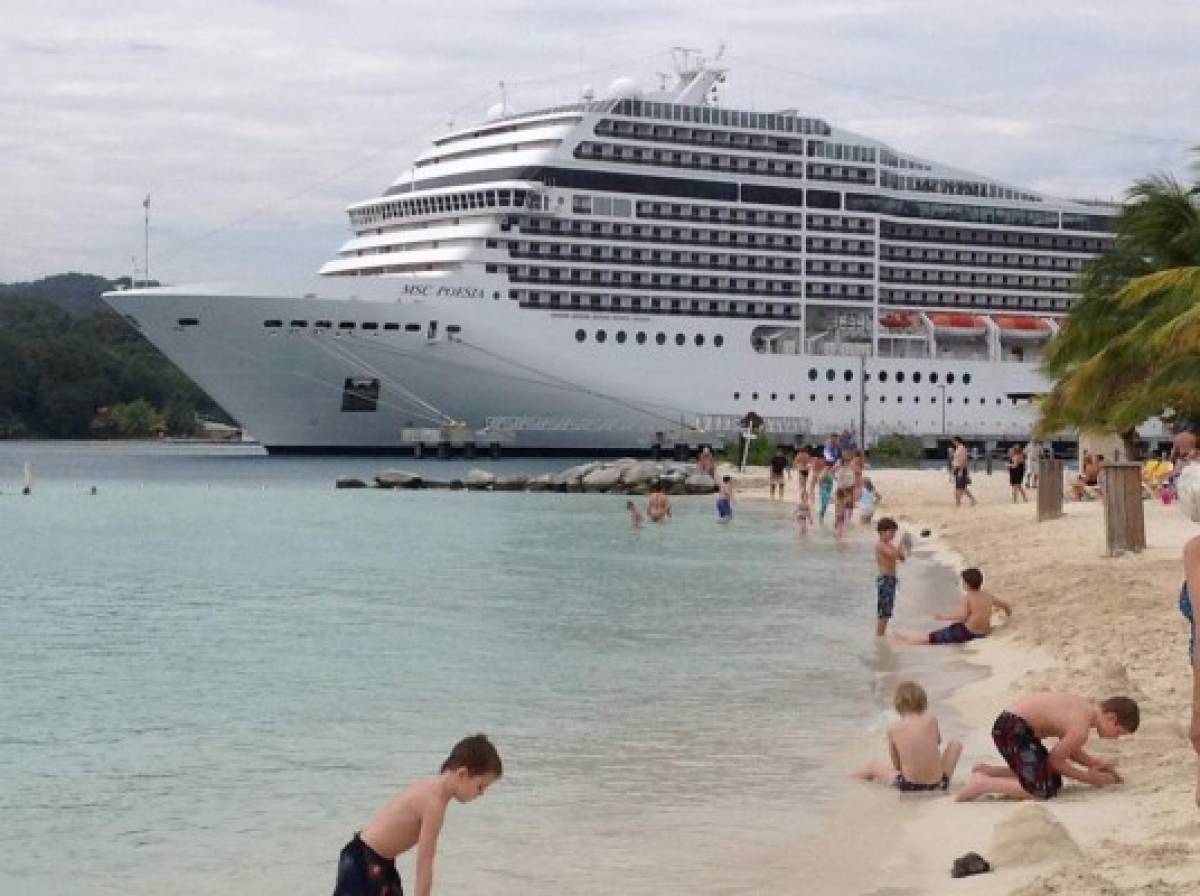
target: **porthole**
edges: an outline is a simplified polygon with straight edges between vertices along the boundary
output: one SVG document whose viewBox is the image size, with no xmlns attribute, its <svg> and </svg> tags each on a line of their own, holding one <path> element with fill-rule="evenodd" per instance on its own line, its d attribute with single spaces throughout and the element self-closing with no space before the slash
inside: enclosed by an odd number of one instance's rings
<svg viewBox="0 0 1200 896">
<path fill-rule="evenodd" d="M 933 372 L 929 374 L 929 382 L 932 384 L 938 384 L 938 373 Z"/>
<path fill-rule="evenodd" d="M 947 373 L 946 380 L 947 384 L 953 384 L 955 381 L 955 375 L 952 373 Z"/>
<path fill-rule="evenodd" d="M 810 368 L 808 372 L 808 377 L 810 381 L 815 381 L 818 376 L 818 371 L 814 368 Z"/>
<path fill-rule="evenodd" d="M 835 380 L 836 374 L 833 369 L 826 369 L 825 376 L 826 380 L 831 382 Z"/>
<path fill-rule="evenodd" d="M 954 398 L 950 397 L 946 399 L 946 403 L 949 404 L 953 404 Z"/>
<path fill-rule="evenodd" d="M 888 373 L 885 371 L 879 371 L 878 378 L 881 383 L 886 383 L 888 380 Z"/>
<path fill-rule="evenodd" d="M 607 337 L 606 331 L 602 329 L 596 331 L 595 338 L 598 343 L 603 343 L 606 341 Z"/>
<path fill-rule="evenodd" d="M 816 398 L 816 395 L 810 393 L 809 400 L 811 402 L 815 402 Z"/>
<path fill-rule="evenodd" d="M 886 403 L 886 396 L 880 396 L 880 398 L 878 399 L 880 403 Z"/>
<path fill-rule="evenodd" d="M 713 337 L 713 345 L 716 347 L 722 347 L 724 343 L 723 335 L 718 334 Z"/>
<path fill-rule="evenodd" d="M 897 371 L 895 375 L 895 379 L 897 383 L 901 383 L 905 382 L 905 373 L 902 371 Z"/>
<path fill-rule="evenodd" d="M 852 401 L 852 397 L 849 393 L 845 395 L 845 400 L 846 402 L 850 402 Z"/>
<path fill-rule="evenodd" d="M 733 392 L 733 397 L 735 401 L 740 399 L 740 392 Z"/>
<path fill-rule="evenodd" d="M 753 401 L 757 401 L 759 397 L 759 393 L 753 391 L 752 395 L 752 399 Z"/>
<path fill-rule="evenodd" d="M 827 396 L 827 400 L 828 402 L 832 402 L 834 400 L 834 396 L 832 394 L 828 394 Z"/>
<path fill-rule="evenodd" d="M 788 400 L 793 402 L 797 399 L 795 393 L 789 393 Z"/>
<path fill-rule="evenodd" d="M 696 334 L 694 338 L 694 344 L 698 347 L 702 347 L 705 342 L 705 338 L 703 334 Z"/>
<path fill-rule="evenodd" d="M 493 294 L 493 295 L 494 300 L 498 300 L 502 297 L 501 296 L 500 292 L 496 291 Z"/>
<path fill-rule="evenodd" d="M 843 372 L 843 379 L 847 382 L 851 382 L 853 379 L 853 373 L 850 369 Z"/>
<path fill-rule="evenodd" d="M 640 345 L 645 344 L 647 340 L 647 334 L 643 331 L 639 331 L 636 335 L 636 342 Z"/>
<path fill-rule="evenodd" d="M 922 379 L 922 376 L 920 372 L 914 372 L 912 375 L 912 382 L 916 384 L 920 383 Z"/>
<path fill-rule="evenodd" d="M 979 401 L 980 405 L 985 405 L 986 403 L 986 399 L 981 397 Z"/>
<path fill-rule="evenodd" d="M 777 393 L 772 392 L 771 394 L 770 392 L 770 400 L 772 401 L 776 401 L 777 399 Z"/>
<path fill-rule="evenodd" d="M 898 396 L 897 399 L 896 399 L 898 403 L 903 403 L 904 401 L 904 397 L 902 396 Z"/>
<path fill-rule="evenodd" d="M 972 377 L 970 373 L 965 373 L 962 377 L 962 381 L 964 385 L 968 385 L 971 383 Z"/>
<path fill-rule="evenodd" d="M 675 336 L 675 342 L 677 346 L 683 346 L 686 342 L 686 338 L 685 334 L 681 333 L 677 333 Z"/>
<path fill-rule="evenodd" d="M 621 330 L 615 334 L 616 341 L 620 344 L 624 344 L 627 340 L 627 335 L 625 331 Z"/>
<path fill-rule="evenodd" d="M 656 334 L 655 340 L 658 345 L 665 345 L 666 341 L 666 334 L 661 332 Z"/>
<path fill-rule="evenodd" d="M 583 329 L 579 329 L 575 331 L 575 337 L 576 341 L 581 343 L 585 341 L 586 337 L 586 333 Z"/>
</svg>

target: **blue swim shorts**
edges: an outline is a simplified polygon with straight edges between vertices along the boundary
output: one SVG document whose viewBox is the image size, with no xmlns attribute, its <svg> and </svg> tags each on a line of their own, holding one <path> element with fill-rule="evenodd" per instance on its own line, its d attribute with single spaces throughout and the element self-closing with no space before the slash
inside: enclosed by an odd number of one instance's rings
<svg viewBox="0 0 1200 896">
<path fill-rule="evenodd" d="M 893 615 L 896 592 L 898 581 L 897 577 L 893 575 L 879 575 L 877 579 L 877 614 L 879 619 L 890 619 Z"/>
</svg>

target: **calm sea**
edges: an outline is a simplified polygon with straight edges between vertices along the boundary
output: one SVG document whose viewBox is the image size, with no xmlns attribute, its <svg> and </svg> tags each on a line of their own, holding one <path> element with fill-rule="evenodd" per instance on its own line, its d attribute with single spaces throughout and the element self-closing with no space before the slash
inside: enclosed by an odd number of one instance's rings
<svg viewBox="0 0 1200 896">
<path fill-rule="evenodd" d="M 763 893 L 788 864 L 789 846 L 813 830 L 837 788 L 828 768 L 838 746 L 877 717 L 870 540 L 835 544 L 826 531 L 798 539 L 787 506 L 742 503 L 733 526 L 716 526 L 710 498 L 677 499 L 674 522 L 631 532 L 618 496 L 334 491 L 334 476 L 401 467 L 449 478 L 474 464 L 366 458 L 268 459 L 252 449 L 0 443 L 0 518 L 4 581 L 0 588 L 0 891 L 5 894 L 328 893 L 342 845 L 399 786 L 435 770 L 457 738 L 482 730 L 495 738 L 507 775 L 482 801 L 450 809 L 437 868 L 437 892 L 515 894 Z M 476 465 L 523 472 L 562 468 L 566 461 L 480 462 Z M 19 496 L 24 461 L 37 465 L 34 496 Z M 400 870 L 411 887 L 412 858 Z"/>
</svg>

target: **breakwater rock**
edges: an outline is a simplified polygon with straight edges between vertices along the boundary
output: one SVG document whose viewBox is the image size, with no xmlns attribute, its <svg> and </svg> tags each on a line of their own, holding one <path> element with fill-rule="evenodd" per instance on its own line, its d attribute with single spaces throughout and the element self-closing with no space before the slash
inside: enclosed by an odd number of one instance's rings
<svg viewBox="0 0 1200 896">
<path fill-rule="evenodd" d="M 429 479 L 418 474 L 402 470 L 386 470 L 374 477 L 375 488 L 412 490 L 421 489 L 465 489 L 475 491 L 575 492 L 643 495 L 660 485 L 668 494 L 679 495 L 690 494 L 701 495 L 716 492 L 719 485 L 713 477 L 698 471 L 694 464 L 669 461 L 660 462 L 629 459 L 607 462 L 593 462 L 577 465 L 556 473 L 547 473 L 534 476 L 500 475 L 485 469 L 472 469 L 460 480 L 443 481 Z M 339 476 L 334 484 L 338 488 L 361 488 L 369 486 L 363 480 L 348 476 Z"/>
</svg>

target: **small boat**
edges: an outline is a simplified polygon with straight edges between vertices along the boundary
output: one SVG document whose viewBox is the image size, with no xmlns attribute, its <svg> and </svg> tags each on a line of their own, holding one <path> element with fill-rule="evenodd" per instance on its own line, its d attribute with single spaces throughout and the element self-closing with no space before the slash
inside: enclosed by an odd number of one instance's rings
<svg viewBox="0 0 1200 896">
<path fill-rule="evenodd" d="M 949 335 L 968 336 L 983 335 L 986 331 L 986 323 L 980 315 L 961 313 L 935 312 L 927 315 L 936 332 L 941 335 Z"/>
<path fill-rule="evenodd" d="M 1049 322 L 1042 318 L 1027 316 L 1008 316 L 998 315 L 991 318 L 1001 331 L 1002 337 L 1006 339 L 1019 340 L 1039 341 L 1049 337 L 1053 331 Z"/>
</svg>

